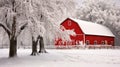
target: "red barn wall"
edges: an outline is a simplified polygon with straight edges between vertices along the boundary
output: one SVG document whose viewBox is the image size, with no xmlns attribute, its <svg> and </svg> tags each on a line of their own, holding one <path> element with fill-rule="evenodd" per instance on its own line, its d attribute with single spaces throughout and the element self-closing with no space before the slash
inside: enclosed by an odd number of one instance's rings
<svg viewBox="0 0 120 67">
<path fill-rule="evenodd" d="M 102 45 L 102 41 L 103 42 L 108 45 L 114 45 L 114 37 L 104 36 L 92 35 L 86 35 L 85 38 L 85 43 L 88 39 L 89 40 L 89 44 L 92 45 L 96 44 L 95 43 L 96 40 L 97 42 L 97 44 Z"/>
</svg>

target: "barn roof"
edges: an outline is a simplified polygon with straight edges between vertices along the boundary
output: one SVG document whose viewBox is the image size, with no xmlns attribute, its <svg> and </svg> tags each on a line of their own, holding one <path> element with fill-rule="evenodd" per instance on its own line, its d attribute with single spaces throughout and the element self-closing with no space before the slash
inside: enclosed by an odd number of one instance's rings
<svg viewBox="0 0 120 67">
<path fill-rule="evenodd" d="M 99 24 L 86 21 L 76 19 L 70 18 L 72 20 L 76 22 L 77 24 L 78 22 L 78 24 L 84 33 L 85 34 L 91 35 L 95 35 L 108 36 L 115 37 L 111 31 L 110 30 L 110 29 L 105 26 Z"/>
</svg>

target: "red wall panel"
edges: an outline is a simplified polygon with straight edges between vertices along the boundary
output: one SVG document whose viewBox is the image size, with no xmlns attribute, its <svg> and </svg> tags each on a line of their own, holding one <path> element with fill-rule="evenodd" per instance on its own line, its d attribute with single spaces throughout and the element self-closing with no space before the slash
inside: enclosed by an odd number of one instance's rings
<svg viewBox="0 0 120 67">
<path fill-rule="evenodd" d="M 107 44 L 110 45 L 114 45 L 114 37 L 104 36 L 92 35 L 86 35 L 85 37 L 85 41 L 89 40 L 90 44 L 93 45 L 94 45 L 94 41 L 97 41 L 97 44 L 100 44 L 101 46 L 102 42 L 102 41 Z M 113 43 L 112 44 L 112 42 L 113 42 Z"/>
</svg>

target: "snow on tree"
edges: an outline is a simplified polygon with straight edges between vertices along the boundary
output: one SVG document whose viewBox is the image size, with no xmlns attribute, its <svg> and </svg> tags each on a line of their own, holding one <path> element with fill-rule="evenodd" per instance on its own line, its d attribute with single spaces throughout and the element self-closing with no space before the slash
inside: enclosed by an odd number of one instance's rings
<svg viewBox="0 0 120 67">
<path fill-rule="evenodd" d="M 42 10 L 41 8 L 43 17 L 41 20 L 42 21 L 46 22 L 44 23 L 46 30 L 47 34 L 46 35 L 46 41 L 48 41 L 48 44 L 54 44 L 54 42 L 53 42 L 57 35 L 58 36 L 59 34 L 59 37 L 63 37 L 62 39 L 64 39 L 64 35 L 65 34 L 60 32 L 62 32 L 60 28 L 60 24 L 65 18 L 69 17 L 74 16 L 75 11 L 74 13 L 75 4 L 73 0 L 68 0 L 70 1 L 64 0 L 49 0 L 51 1 L 47 0 L 44 0 L 41 5 L 42 5 Z M 70 38 L 66 37 L 65 38 L 69 39 Z"/>
<path fill-rule="evenodd" d="M 9 56 L 12 57 L 13 57 L 17 55 L 17 37 L 21 32 L 24 28 L 24 26 L 25 28 L 27 24 L 25 23 L 18 23 L 19 21 L 18 16 L 19 18 L 17 11 L 18 2 L 14 0 L 0 0 L 0 16 L 1 14 L 0 19 L 0 26 L 5 30 L 8 35 L 10 44 Z"/>
<path fill-rule="evenodd" d="M 19 42 L 25 39 L 23 33 L 26 33 L 31 35 L 30 39 L 27 41 L 32 41 L 32 55 L 36 55 L 37 53 L 37 47 L 38 41 L 40 46 L 41 46 L 39 52 L 46 52 L 44 47 L 44 43 L 48 41 L 49 40 L 50 42 L 54 42 L 54 39 L 57 37 L 62 37 L 62 39 L 69 40 L 70 40 L 69 34 L 71 33 L 67 32 L 64 32 L 61 30 L 59 25 L 61 20 L 66 17 L 71 16 L 73 16 L 73 13 L 74 13 L 72 7 L 73 9 L 74 7 L 74 1 L 72 0 L 69 1 L 65 0 L 50 0 L 52 1 L 46 0 L 0 0 L 0 27 L 1 27 L 5 30 L 8 35 L 10 43 L 10 51 L 9 56 L 11 57 L 15 57 L 13 56 L 17 55 L 17 46 L 18 44 L 22 44 L 22 42 Z M 73 34 L 75 33 L 73 31 L 69 31 Z M 18 40 L 19 38 L 20 40 L 20 41 Z M 54 43 L 49 43 L 52 44 Z"/>
<path fill-rule="evenodd" d="M 120 25 L 120 9 L 118 5 L 116 5 L 114 1 L 110 0 L 111 1 L 103 0 L 85 0 L 82 4 L 77 10 L 76 15 L 77 18 L 80 19 L 88 21 L 91 21 L 97 23 L 102 24 L 110 28 L 113 33 L 116 37 L 115 40 L 116 38 L 115 42 L 116 40 L 115 44 L 118 45 L 119 45 L 120 41 L 119 43 L 120 37 L 120 29 L 119 31 Z"/>
<path fill-rule="evenodd" d="M 58 23 L 60 19 L 61 18 L 63 17 L 59 15 L 62 15 L 64 10 L 65 9 L 61 8 L 60 10 L 58 8 L 58 6 L 56 6 L 56 0 L 50 0 L 52 1 L 44 0 L 45 1 L 37 0 L 30 0 L 24 3 L 26 3 L 26 9 L 27 7 L 26 13 L 27 11 L 27 16 L 29 19 L 28 27 L 29 25 L 30 27 L 30 29 L 33 41 L 34 44 L 33 44 L 33 50 L 32 55 L 36 55 L 37 53 L 37 42 L 39 41 L 39 44 L 42 44 L 39 46 L 43 45 L 44 46 L 43 43 L 45 42 L 41 42 L 41 40 L 44 41 L 43 39 L 46 38 L 48 38 L 48 40 L 52 41 L 52 45 L 53 43 L 53 42 L 56 37 L 61 37 L 63 38 L 61 39 L 70 40 L 70 38 L 67 32 L 65 33 L 61 30 L 59 26 L 61 26 Z M 44 48 L 44 47 L 42 49 L 41 47 L 39 52 L 46 52 Z M 63 7 L 64 6 L 60 6 L 59 4 L 59 7 Z M 62 12 L 56 12 L 59 11 L 60 11 Z M 61 2 L 64 3 L 64 2 L 65 1 Z M 39 39 L 39 37 L 40 38 L 40 42 Z M 36 43 L 36 46 L 34 46 L 35 45 Z"/>
</svg>

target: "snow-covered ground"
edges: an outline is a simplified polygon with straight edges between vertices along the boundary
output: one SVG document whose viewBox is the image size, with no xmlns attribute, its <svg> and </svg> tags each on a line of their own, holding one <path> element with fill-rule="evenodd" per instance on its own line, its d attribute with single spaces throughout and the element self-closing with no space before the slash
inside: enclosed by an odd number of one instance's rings
<svg viewBox="0 0 120 67">
<path fill-rule="evenodd" d="M 120 67 L 120 50 L 118 49 L 113 50 L 111 49 L 94 49 L 96 50 L 92 49 L 56 49 L 58 50 L 54 49 L 47 49 L 48 53 L 44 54 L 40 54 L 37 56 L 30 56 L 31 50 L 32 49 L 18 49 L 18 56 L 14 58 L 8 58 L 8 51 L 9 53 L 8 49 L 0 49 L 0 67 Z"/>
</svg>

